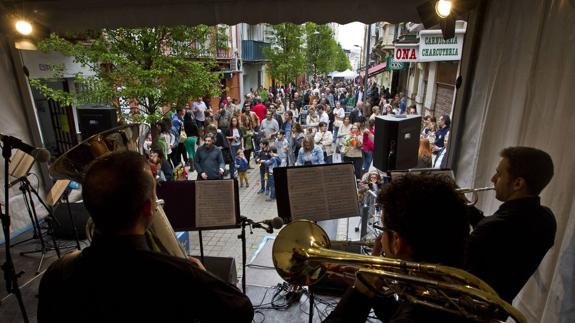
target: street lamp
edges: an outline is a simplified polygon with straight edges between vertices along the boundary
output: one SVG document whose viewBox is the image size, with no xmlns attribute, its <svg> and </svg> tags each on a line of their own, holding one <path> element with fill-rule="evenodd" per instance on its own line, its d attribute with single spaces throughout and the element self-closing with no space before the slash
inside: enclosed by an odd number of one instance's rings
<svg viewBox="0 0 575 323">
<path fill-rule="evenodd" d="M 314 82 L 317 81 L 317 69 L 318 51 L 319 51 L 318 48 L 317 44 L 316 44 L 318 36 L 320 35 L 320 33 L 317 29 L 312 33 L 314 40 L 314 49 L 313 54 L 314 52 L 314 61 L 313 65 L 314 69 Z"/>
</svg>

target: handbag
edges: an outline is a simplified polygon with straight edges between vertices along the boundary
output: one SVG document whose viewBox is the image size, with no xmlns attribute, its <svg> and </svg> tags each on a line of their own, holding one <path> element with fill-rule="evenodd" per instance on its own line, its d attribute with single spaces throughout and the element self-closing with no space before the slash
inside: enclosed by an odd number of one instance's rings
<svg viewBox="0 0 575 323">
<path fill-rule="evenodd" d="M 185 131 L 180 131 L 179 143 L 183 143 L 185 142 L 187 138 L 187 133 L 186 135 Z"/>
</svg>

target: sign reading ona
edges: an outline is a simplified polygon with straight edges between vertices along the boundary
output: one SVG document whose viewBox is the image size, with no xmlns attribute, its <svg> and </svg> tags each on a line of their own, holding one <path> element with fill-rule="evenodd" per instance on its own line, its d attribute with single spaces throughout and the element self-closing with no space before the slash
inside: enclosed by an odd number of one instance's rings
<svg viewBox="0 0 575 323">
<path fill-rule="evenodd" d="M 419 54 L 418 49 L 418 44 L 401 44 L 399 43 L 395 45 L 393 60 L 397 62 L 415 62 L 419 61 L 418 58 Z"/>
<path fill-rule="evenodd" d="M 418 54 L 419 62 L 444 61 L 456 61 L 461 59 L 461 55 L 463 43 L 463 33 L 456 33 L 456 37 L 445 40 L 442 36 L 439 30 L 439 34 L 433 30 L 421 30 L 420 35 L 419 52 Z"/>
</svg>

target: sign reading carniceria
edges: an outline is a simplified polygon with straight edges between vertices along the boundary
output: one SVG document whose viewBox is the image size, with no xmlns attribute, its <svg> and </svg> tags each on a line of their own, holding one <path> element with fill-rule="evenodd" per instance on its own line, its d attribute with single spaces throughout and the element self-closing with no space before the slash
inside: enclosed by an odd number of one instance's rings
<svg viewBox="0 0 575 323">
<path fill-rule="evenodd" d="M 418 62 L 445 61 L 456 61 L 461 59 L 461 55 L 463 43 L 464 30 L 456 30 L 456 34 L 454 38 L 445 40 L 442 36 L 440 30 L 422 30 L 419 35 L 420 36 Z"/>
</svg>

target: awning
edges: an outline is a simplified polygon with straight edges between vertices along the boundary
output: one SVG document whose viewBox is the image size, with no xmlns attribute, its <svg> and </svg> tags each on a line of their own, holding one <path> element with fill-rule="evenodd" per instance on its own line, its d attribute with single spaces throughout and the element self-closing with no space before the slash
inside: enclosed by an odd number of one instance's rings
<svg viewBox="0 0 575 323">
<path fill-rule="evenodd" d="M 22 14 L 32 20 L 42 24 L 52 31 L 77 31 L 91 29 L 126 27 L 143 27 L 163 25 L 193 25 L 204 24 L 208 25 L 223 24 L 234 25 L 241 22 L 252 24 L 263 23 L 275 24 L 285 22 L 300 23 L 311 21 L 318 23 L 336 22 L 342 24 L 357 21 L 368 23 L 383 21 L 392 23 L 409 21 L 416 22 L 420 21 L 416 8 L 423 0 L 358 0 L 354 1 L 340 0 L 293 0 L 289 2 L 281 0 L 236 0 L 232 1 L 220 0 L 104 0 L 28 0 L 18 1 L 17 13 Z M 0 0 L 0 11 L 9 12 L 14 6 L 14 1 Z M 305 8 L 305 10 L 293 10 L 289 8 Z"/>
<path fill-rule="evenodd" d="M 385 62 L 383 62 L 368 69 L 368 76 L 370 77 L 378 74 L 384 71 L 387 65 L 387 63 Z"/>
</svg>

